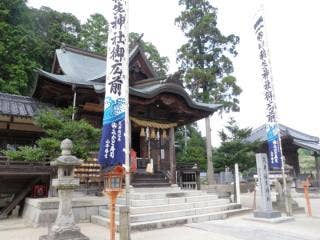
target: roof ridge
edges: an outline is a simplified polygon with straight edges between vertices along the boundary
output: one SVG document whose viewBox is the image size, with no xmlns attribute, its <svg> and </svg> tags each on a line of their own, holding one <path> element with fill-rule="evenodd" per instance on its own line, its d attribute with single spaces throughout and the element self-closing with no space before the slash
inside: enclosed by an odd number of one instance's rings
<svg viewBox="0 0 320 240">
<path fill-rule="evenodd" d="M 76 47 L 71 45 L 65 44 L 65 45 L 60 48 L 60 49 L 69 51 L 80 54 L 86 56 L 97 58 L 102 60 L 106 60 L 106 55 L 101 54 L 97 53 L 91 51 Z"/>
<path fill-rule="evenodd" d="M 12 94 L 8 93 L 0 92 L 0 97 L 6 96 L 7 97 L 9 96 L 10 97 L 18 98 L 23 99 L 21 98 L 26 99 L 32 99 L 33 101 L 33 98 L 29 96 L 22 95 Z"/>
</svg>

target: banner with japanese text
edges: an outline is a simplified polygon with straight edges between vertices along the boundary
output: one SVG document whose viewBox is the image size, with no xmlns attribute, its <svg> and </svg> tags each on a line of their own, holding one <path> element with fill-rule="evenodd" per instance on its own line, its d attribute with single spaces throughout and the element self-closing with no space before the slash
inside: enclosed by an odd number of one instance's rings
<svg viewBox="0 0 320 240">
<path fill-rule="evenodd" d="M 112 12 L 109 30 L 107 54 L 106 81 L 105 90 L 104 111 L 102 135 L 100 144 L 99 157 L 99 162 L 105 170 L 111 169 L 115 166 L 125 164 L 125 151 L 126 145 L 125 122 L 128 105 L 128 79 L 129 75 L 128 68 L 129 61 L 128 32 L 128 5 L 127 0 L 112 0 Z"/>
<path fill-rule="evenodd" d="M 267 44 L 267 40 L 265 28 L 265 22 L 262 14 L 259 14 L 255 23 L 254 27 L 256 38 L 258 42 L 259 56 L 261 68 L 261 77 L 263 81 L 264 95 L 266 106 L 266 118 L 267 116 L 266 130 L 268 145 L 268 159 L 270 168 L 275 169 L 280 169 L 282 165 L 282 154 L 280 132 L 279 126 L 277 120 L 275 97 L 273 85 L 273 79 L 271 69 L 270 59 L 269 54 L 269 50 Z"/>
</svg>

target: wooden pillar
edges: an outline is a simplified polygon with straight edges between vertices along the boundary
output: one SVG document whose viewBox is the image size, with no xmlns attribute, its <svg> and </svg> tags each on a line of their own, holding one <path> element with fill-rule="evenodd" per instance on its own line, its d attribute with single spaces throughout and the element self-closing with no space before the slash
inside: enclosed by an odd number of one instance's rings
<svg viewBox="0 0 320 240">
<path fill-rule="evenodd" d="M 283 148 L 283 153 L 285 157 L 286 161 L 286 165 L 287 164 L 293 167 L 295 176 L 299 176 L 300 174 L 299 157 L 298 152 L 298 148 L 293 146 L 287 146 Z"/>
<path fill-rule="evenodd" d="M 314 152 L 315 163 L 316 173 L 316 178 L 318 185 L 319 188 L 320 186 L 320 163 L 319 154 L 316 152 Z"/>
<path fill-rule="evenodd" d="M 175 128 L 171 127 L 169 133 L 169 158 L 170 164 L 171 182 L 172 184 L 176 184 L 176 167 L 175 150 L 175 142 L 174 129 Z"/>
</svg>

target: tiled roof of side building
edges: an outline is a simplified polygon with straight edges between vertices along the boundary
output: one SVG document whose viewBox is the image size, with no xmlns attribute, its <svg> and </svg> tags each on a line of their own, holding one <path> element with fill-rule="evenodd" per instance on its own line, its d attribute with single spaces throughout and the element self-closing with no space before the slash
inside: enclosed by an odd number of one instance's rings
<svg viewBox="0 0 320 240">
<path fill-rule="evenodd" d="M 320 145 L 319 141 L 320 141 L 318 137 L 309 135 L 300 131 L 294 129 L 286 126 L 282 124 L 279 124 L 281 137 L 289 137 L 293 139 L 293 144 L 303 148 L 308 149 L 314 151 L 320 152 Z M 248 138 L 245 139 L 246 142 L 250 142 L 259 141 L 266 142 L 267 140 L 266 127 L 266 123 L 258 128 L 253 130 L 251 134 Z"/>
<path fill-rule="evenodd" d="M 314 142 L 318 143 L 319 142 L 319 138 L 315 136 L 312 136 L 302 132 L 286 126 L 282 124 L 279 124 L 281 137 L 282 136 L 286 136 L 291 137 L 298 140 L 306 141 L 310 142 Z M 258 128 L 254 129 L 251 134 L 251 135 L 245 140 L 250 142 L 257 141 L 267 141 L 266 128 L 266 123 Z"/>
<path fill-rule="evenodd" d="M 26 96 L 22 96 L 9 94 L 0 92 L 0 114 L 3 115 L 15 116 L 24 117 L 32 117 L 35 115 L 39 108 L 42 104 L 30 97 Z"/>
</svg>

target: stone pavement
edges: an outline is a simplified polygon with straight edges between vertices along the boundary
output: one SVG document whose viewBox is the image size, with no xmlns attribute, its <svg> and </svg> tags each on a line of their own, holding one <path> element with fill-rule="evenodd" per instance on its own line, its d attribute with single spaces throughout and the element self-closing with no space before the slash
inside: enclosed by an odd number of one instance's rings
<svg viewBox="0 0 320 240">
<path fill-rule="evenodd" d="M 191 224 L 183 226 L 156 230 L 145 232 L 136 232 L 132 233 L 132 240 L 192 240 L 251 240 L 255 239 L 264 240 L 320 240 L 320 218 L 309 218 L 304 215 L 295 215 L 295 221 L 278 224 L 272 224 L 245 220 L 244 217 L 253 215 L 248 214 L 221 220 L 201 223 Z M 0 240 L 38 240 L 39 236 L 47 233 L 47 228 L 42 227 L 38 228 L 32 228 L 24 226 L 22 219 L 13 219 L 0 221 Z M 80 226 L 82 232 L 93 240 L 107 240 L 109 234 L 105 227 L 83 222 Z"/>
</svg>

